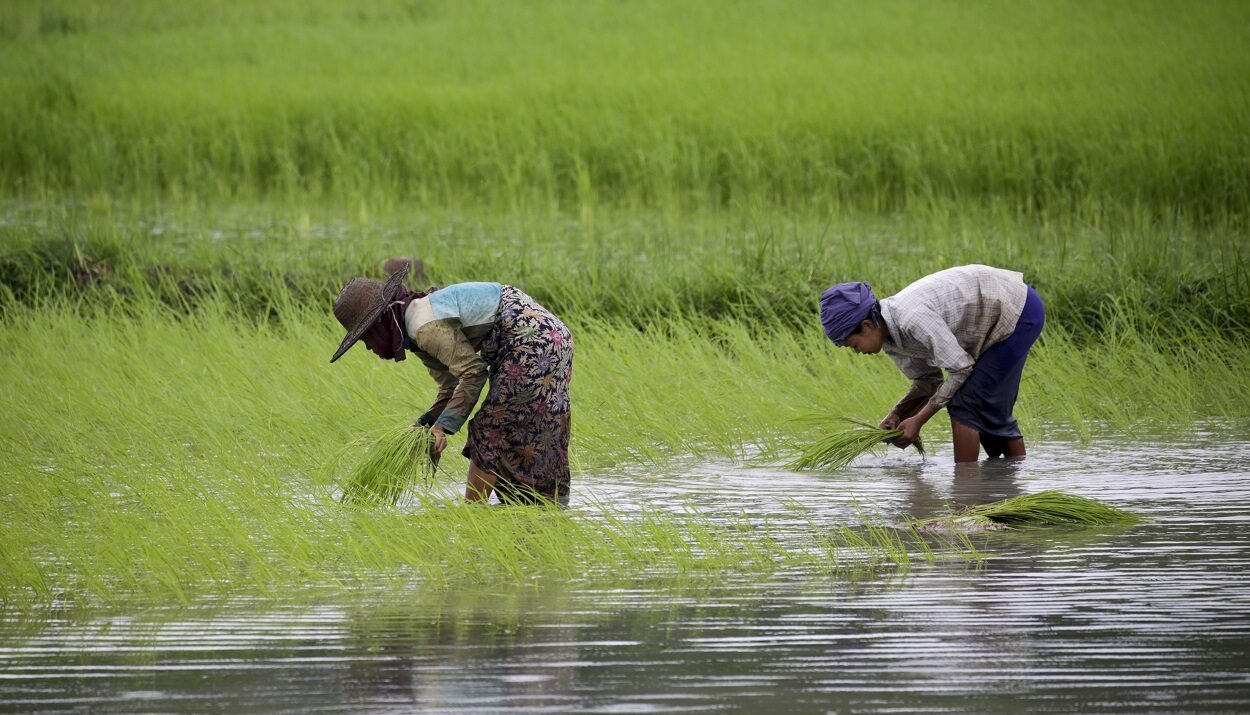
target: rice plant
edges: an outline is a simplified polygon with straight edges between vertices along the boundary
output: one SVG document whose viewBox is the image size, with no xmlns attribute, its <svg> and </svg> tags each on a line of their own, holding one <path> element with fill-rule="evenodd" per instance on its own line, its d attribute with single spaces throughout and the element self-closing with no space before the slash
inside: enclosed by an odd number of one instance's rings
<svg viewBox="0 0 1250 715">
<path fill-rule="evenodd" d="M 1119 526 L 1135 524 L 1141 520 L 1138 516 L 1104 504 L 1096 500 L 1055 490 L 1048 490 L 1034 494 L 1024 495 L 986 504 L 972 506 L 950 515 L 921 520 L 916 524 L 918 528 L 931 531 L 1018 529 L 1065 526 Z"/>
<path fill-rule="evenodd" d="M 1241 224 L 1203 229 L 1183 216 L 1163 224 L 1136 209 L 1056 211 L 1042 222 L 1001 210 L 956 202 L 882 216 L 751 207 L 748 211 L 671 213 L 653 208 L 599 208 L 591 226 L 557 213 L 488 209 L 422 209 L 330 200 L 290 205 L 214 202 L 202 206 L 173 200 L 150 205 L 106 198 L 86 204 L 56 198 L 44 203 L 0 201 L 0 305 L 10 299 L 27 304 L 67 296 L 119 307 L 153 296 L 179 310 L 216 292 L 248 315 L 267 315 L 279 300 L 321 304 L 333 299 L 345 280 L 357 275 L 379 276 L 384 256 L 417 254 L 427 261 L 431 279 L 441 284 L 492 277 L 519 285 L 557 314 L 580 321 L 611 320 L 620 326 L 651 330 L 689 316 L 812 330 L 811 301 L 833 280 L 868 277 L 881 295 L 895 292 L 935 267 L 913 248 L 920 244 L 946 257 L 950 265 L 983 261 L 987 254 L 1002 253 L 1039 288 L 1047 305 L 1047 340 L 1056 338 L 1059 326 L 1079 341 L 1102 345 L 1104 335 L 1123 325 L 1190 343 L 1184 329 L 1244 336 L 1250 323 L 1250 256 Z M 881 234 L 898 238 L 868 251 L 856 250 L 862 236 Z M 518 255 L 542 255 L 545 260 L 515 260 Z"/>
<path fill-rule="evenodd" d="M 431 451 L 434 441 L 432 433 L 428 428 L 417 426 L 406 426 L 388 430 L 382 434 L 369 446 L 365 457 L 354 468 L 343 486 L 341 501 L 346 504 L 393 504 L 410 488 L 422 481 L 428 484 L 433 478 L 438 463 Z"/>
<path fill-rule="evenodd" d="M 1246 10 L 1241 3 L 1159 1 L 1124 12 L 1082 2 L 935 4 L 796 1 L 723 7 L 696 0 L 558 0 L 533 4 L 449 0 L 276 3 L 23 1 L 0 3 L 0 191 L 220 198 L 333 195 L 446 204 L 460 201 L 580 207 L 589 215 L 603 202 L 730 205 L 757 200 L 798 205 L 816 201 L 880 211 L 942 196 L 967 201 L 1001 196 L 1022 210 L 1084 200 L 1149 204 L 1161 215 L 1244 211 L 1250 183 L 1245 170 L 1249 55 L 1243 51 Z M 313 64 L 328 68 L 309 77 L 302 69 Z"/>
<path fill-rule="evenodd" d="M 788 468 L 799 470 L 821 469 L 834 470 L 845 466 L 861 455 L 882 450 L 883 445 L 901 436 L 902 429 L 883 429 L 871 424 L 850 418 L 839 417 L 835 420 L 846 423 L 851 426 L 828 433 L 801 451 L 799 456 L 786 464 Z M 926 454 L 919 438 L 912 444 L 921 455 Z M 823 421 L 828 418 L 809 418 Z"/>
<path fill-rule="evenodd" d="M 413 504 L 383 510 L 340 507 L 341 470 L 324 468 L 359 432 L 379 435 L 424 411 L 436 389 L 415 364 L 383 364 L 366 351 L 349 353 L 339 364 L 305 356 L 311 345 L 336 345 L 342 334 L 324 307 L 283 300 L 267 320 L 248 319 L 217 298 L 199 301 L 192 321 L 149 298 L 138 298 L 124 310 L 61 301 L 31 306 L 11 305 L 0 330 L 0 410 L 0 522 L 8 525 L 0 552 L 0 601 L 109 600 L 144 594 L 179 600 L 215 595 L 287 593 L 305 587 L 353 589 L 358 584 L 436 585 L 450 581 L 526 581 L 539 573 L 579 579 L 591 563 L 604 572 L 690 579 L 702 574 L 763 574 L 790 567 L 822 571 L 863 563 L 861 540 L 875 533 L 853 519 L 847 529 L 817 520 L 788 533 L 755 516 L 732 520 L 649 509 L 637 519 L 619 505 L 578 507 L 565 514 L 541 510 L 475 508 L 445 497 L 443 485 L 409 491 Z M 771 333 L 747 322 L 673 320 L 646 332 L 623 330 L 610 320 L 576 323 L 580 377 L 573 384 L 577 424 L 571 445 L 575 500 L 585 495 L 582 474 L 605 470 L 628 475 L 622 464 L 670 464 L 680 458 L 740 458 L 760 447 L 782 453 L 802 434 L 791 427 L 814 396 L 832 384 L 857 384 L 861 392 L 841 398 L 844 408 L 863 415 L 890 408 L 881 397 L 904 382 L 887 360 L 864 360 L 831 350 L 820 331 Z M 1219 337 L 1192 347 L 1133 342 L 1131 351 L 1083 348 L 1058 339 L 1038 346 L 1026 379 L 1046 386 L 1044 412 L 1058 423 L 1040 422 L 1036 401 L 1023 405 L 1020 415 L 1040 437 L 1067 427 L 1069 413 L 1100 422 L 1099 434 L 1141 428 L 1149 418 L 1186 426 L 1213 412 L 1243 422 L 1250 414 L 1250 354 Z M 1090 381 L 1070 381 L 1076 364 L 1115 386 L 1114 398 L 1092 399 Z M 696 396 L 655 410 L 655 394 Z M 905 561 L 901 552 L 873 549 L 888 567 Z M 463 459 L 451 448 L 443 456 L 453 472 L 462 473 Z M 1159 384 L 1188 395 L 1162 405 Z M 1136 367 L 1148 356 L 1160 369 L 1144 374 Z M 907 544 L 912 559 L 926 559 L 920 545 Z M 402 422 L 394 396 L 404 394 Z M 876 530 L 879 547 L 893 535 Z M 292 395 L 307 396 L 290 410 Z"/>
<path fill-rule="evenodd" d="M 525 582 L 538 573 L 579 579 L 592 567 L 623 579 L 656 573 L 675 578 L 880 564 L 897 568 L 945 549 L 871 517 L 836 527 L 811 518 L 794 534 L 755 519 L 592 504 L 569 511 L 475 508 L 419 484 L 433 475 L 426 430 L 386 429 L 376 396 L 404 394 L 414 417 L 433 397 L 419 370 L 381 366 L 363 350 L 334 366 L 297 357 L 342 338 L 327 307 L 346 276 L 374 274 L 384 255 L 421 255 L 436 281 L 501 280 L 518 284 L 577 327 L 579 358 L 572 460 L 576 474 L 618 465 L 792 450 L 795 430 L 760 428 L 790 421 L 833 383 L 862 388 L 838 403 L 847 414 L 874 414 L 903 382 L 888 360 L 862 361 L 830 348 L 812 320 L 811 300 L 833 280 L 867 278 L 885 295 L 932 269 L 934 255 L 956 265 L 996 255 L 1037 283 L 1051 321 L 1029 364 L 1020 415 L 1032 434 L 1128 432 L 1148 423 L 1166 430 L 1214 416 L 1241 425 L 1250 417 L 1250 256 L 1244 248 L 1250 189 L 1244 7 L 1163 0 L 1126 15 L 1076 2 L 968 6 L 977 23 L 946 7 L 791 0 L 764 6 L 659 0 L 528 3 L 428 2 L 117 3 L 23 0 L 0 4 L 0 152 L 0 465 L 0 601 L 68 602 L 146 594 L 170 599 L 382 583 Z M 1127 520 L 1073 497 L 1034 495 L 945 517 L 990 529 Z M 853 427 L 815 441 L 790 466 L 835 469 L 899 434 L 848 420 Z M 344 481 L 327 465 L 357 427 L 379 434 Z M 339 508 L 399 502 L 404 509 Z"/>
</svg>

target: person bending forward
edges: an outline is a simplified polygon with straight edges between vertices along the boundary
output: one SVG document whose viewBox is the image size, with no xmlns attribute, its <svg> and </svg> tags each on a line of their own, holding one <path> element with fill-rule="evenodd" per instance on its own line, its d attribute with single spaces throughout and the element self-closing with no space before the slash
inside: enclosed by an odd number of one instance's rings
<svg viewBox="0 0 1250 715">
<path fill-rule="evenodd" d="M 945 406 L 951 418 L 955 462 L 975 462 L 983 446 L 988 456 L 1024 457 L 1026 451 L 1023 437 L 1013 413 L 1025 361 L 1044 324 L 1044 307 L 1035 289 L 1024 283 L 1021 273 L 982 265 L 970 265 L 944 270 L 919 279 L 896 294 L 878 301 L 867 282 L 840 283 L 826 290 L 820 300 L 822 328 L 832 342 L 865 355 L 884 351 L 912 382 L 909 390 L 879 425 L 886 429 L 901 429 L 903 433 L 893 444 L 905 448 L 917 439 L 924 424 Z"/>
<path fill-rule="evenodd" d="M 433 406 L 416 421 L 432 430 L 436 455 L 446 449 L 446 435 L 455 433 L 467 419 L 488 379 L 491 387 L 470 423 L 463 453 L 470 461 L 465 500 L 486 500 L 494 490 L 501 503 L 568 503 L 570 478 L 568 455 L 573 344 L 569 328 L 532 298 L 514 286 L 485 282 L 461 283 L 425 292 L 408 291 L 401 284 L 409 268 L 406 262 L 383 284 L 363 278 L 351 280 L 334 301 L 333 312 L 348 334 L 330 361 L 335 361 L 359 339 L 381 359 L 402 361 L 409 349 L 423 362 L 439 387 Z"/>
</svg>

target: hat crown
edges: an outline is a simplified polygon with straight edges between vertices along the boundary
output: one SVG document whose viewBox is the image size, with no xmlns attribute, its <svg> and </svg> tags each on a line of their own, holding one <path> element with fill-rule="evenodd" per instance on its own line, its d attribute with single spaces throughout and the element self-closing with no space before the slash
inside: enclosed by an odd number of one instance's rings
<svg viewBox="0 0 1250 715">
<path fill-rule="evenodd" d="M 333 306 L 333 313 L 343 327 L 347 330 L 351 330 L 367 317 L 368 313 L 375 309 L 378 304 L 384 301 L 383 295 L 384 287 L 378 282 L 363 278 L 356 278 L 349 282 L 335 299 Z"/>
</svg>

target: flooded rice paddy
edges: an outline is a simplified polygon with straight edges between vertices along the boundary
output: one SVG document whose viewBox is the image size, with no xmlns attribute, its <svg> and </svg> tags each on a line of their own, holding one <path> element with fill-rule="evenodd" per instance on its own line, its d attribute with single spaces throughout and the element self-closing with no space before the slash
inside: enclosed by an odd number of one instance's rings
<svg viewBox="0 0 1250 715">
<path fill-rule="evenodd" d="M 1216 434 L 1185 442 L 1076 446 L 1053 442 L 1035 446 L 1025 463 L 990 462 L 960 470 L 941 455 L 922 463 L 912 452 L 869 458 L 832 475 L 797 474 L 766 467 L 708 463 L 649 473 L 578 475 L 575 488 L 621 510 L 642 503 L 769 520 L 770 528 L 786 534 L 785 498 L 806 503 L 831 524 L 855 523 L 857 507 L 892 516 L 926 516 L 956 504 L 979 503 L 1055 487 L 1145 515 L 1147 523 L 1127 529 L 980 536 L 981 561 L 915 562 L 906 573 L 884 568 L 848 578 L 785 572 L 749 579 L 602 581 L 590 563 L 586 580 L 454 593 L 416 593 L 350 602 L 287 604 L 257 601 L 123 613 L 8 613 L 0 624 L 0 709 L 7 712 L 599 712 L 1246 712 L 1250 704 L 1250 444 Z"/>
</svg>

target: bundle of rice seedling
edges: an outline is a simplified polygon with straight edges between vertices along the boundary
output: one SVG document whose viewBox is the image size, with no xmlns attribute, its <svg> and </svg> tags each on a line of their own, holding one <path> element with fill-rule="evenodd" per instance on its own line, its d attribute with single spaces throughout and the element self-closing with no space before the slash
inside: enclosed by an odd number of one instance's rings
<svg viewBox="0 0 1250 715">
<path fill-rule="evenodd" d="M 406 426 L 389 430 L 380 436 L 370 445 L 364 458 L 355 467 L 344 485 L 341 501 L 345 503 L 394 504 L 403 493 L 420 480 L 429 481 L 435 472 L 437 461 L 430 450 L 435 440 L 430 430 L 424 427 Z"/>
<path fill-rule="evenodd" d="M 836 419 L 852 426 L 824 436 L 802 451 L 798 457 L 787 464 L 788 468 L 799 470 L 808 469 L 835 469 L 845 466 L 862 454 L 880 450 L 884 444 L 902 435 L 902 431 L 898 429 L 887 430 L 861 421 L 841 417 Z M 921 455 L 925 454 L 922 442 L 918 439 L 912 444 Z M 822 423 L 828 419 L 821 417 Z"/>
<path fill-rule="evenodd" d="M 1031 528 L 1068 525 L 1097 526 L 1126 525 L 1140 522 L 1140 517 L 1104 504 L 1099 501 L 1054 490 L 1041 492 L 970 507 L 950 515 L 923 520 L 917 523 L 917 527 L 934 530 L 969 529 Z"/>
</svg>

